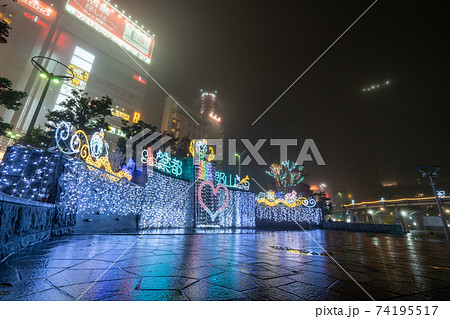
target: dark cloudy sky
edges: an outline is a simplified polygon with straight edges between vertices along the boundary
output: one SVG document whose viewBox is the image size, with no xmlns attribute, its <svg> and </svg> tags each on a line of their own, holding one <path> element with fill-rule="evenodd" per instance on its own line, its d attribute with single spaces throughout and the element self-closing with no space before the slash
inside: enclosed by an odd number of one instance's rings
<svg viewBox="0 0 450 319">
<path fill-rule="evenodd" d="M 250 125 L 373 1 L 290 1 L 146 0 L 128 0 L 118 4 L 157 35 L 150 73 L 170 92 L 197 106 L 200 88 L 219 91 L 220 107 L 227 138 L 249 138 L 255 141 L 259 138 L 313 138 L 325 159 L 326 167 L 305 163 L 308 184 L 327 183 L 332 192 L 343 190 L 354 194 L 358 201 L 372 199 L 379 197 L 380 166 L 393 166 L 399 171 L 413 173 L 415 165 L 437 163 L 443 165 L 442 180 L 448 179 L 450 168 L 448 137 L 449 57 L 448 45 L 449 37 L 448 19 L 450 11 L 446 1 L 380 1 L 254 126 Z M 368 94 L 362 92 L 362 88 L 387 80 L 391 82 L 390 86 Z M 264 171 L 268 167 L 251 167 L 242 169 L 265 183 Z M 155 88 L 152 105 L 162 105 L 165 94 Z M 265 148 L 264 155 L 270 154 L 274 160 L 278 157 L 276 148 Z M 300 149 L 292 147 L 289 154 L 290 159 L 295 160 Z"/>
</svg>

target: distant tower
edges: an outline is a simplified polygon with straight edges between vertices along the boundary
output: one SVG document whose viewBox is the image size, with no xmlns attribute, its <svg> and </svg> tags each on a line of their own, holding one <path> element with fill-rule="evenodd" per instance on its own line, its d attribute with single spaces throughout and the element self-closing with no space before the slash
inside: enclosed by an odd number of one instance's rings
<svg viewBox="0 0 450 319">
<path fill-rule="evenodd" d="M 200 113 L 208 116 L 210 115 L 214 115 L 216 111 L 217 107 L 217 91 L 213 92 L 205 92 L 201 89 L 200 108 Z"/>
</svg>

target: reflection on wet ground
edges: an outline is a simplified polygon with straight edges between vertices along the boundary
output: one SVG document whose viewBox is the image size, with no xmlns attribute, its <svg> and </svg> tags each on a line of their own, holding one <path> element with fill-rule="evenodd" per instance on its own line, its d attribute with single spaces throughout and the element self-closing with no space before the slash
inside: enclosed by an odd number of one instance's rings
<svg viewBox="0 0 450 319">
<path fill-rule="evenodd" d="M 332 257 L 335 255 L 331 252 L 318 252 L 301 249 L 296 249 L 288 247 L 272 246 L 268 246 L 271 248 L 283 251 L 289 253 L 294 253 L 309 256 L 321 256 Z"/>
<path fill-rule="evenodd" d="M 141 238 L 131 235 L 74 235 L 55 238 L 28 248 L 10 257 L 0 265 L 0 300 L 75 300 L 82 296 L 81 300 L 371 300 L 333 260 L 334 258 L 375 300 L 450 300 L 450 244 L 444 241 L 415 240 L 408 237 L 332 231 L 315 230 L 308 232 L 268 232 L 196 234 L 158 234 L 146 235 Z M 333 258 L 319 255 L 324 251 L 333 252 Z M 312 236 L 322 247 L 317 245 L 308 235 Z M 319 254 L 309 254 L 301 252 L 314 252 Z M 133 247 L 126 251 L 134 241 Z"/>
</svg>

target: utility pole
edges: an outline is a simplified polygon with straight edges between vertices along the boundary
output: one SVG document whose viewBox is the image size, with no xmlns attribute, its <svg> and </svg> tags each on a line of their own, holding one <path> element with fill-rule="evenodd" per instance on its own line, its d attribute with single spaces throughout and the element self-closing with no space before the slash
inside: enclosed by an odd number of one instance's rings
<svg viewBox="0 0 450 319">
<path fill-rule="evenodd" d="M 26 133 L 27 137 L 31 136 L 32 131 L 34 127 L 39 114 L 46 95 L 48 91 L 51 82 L 59 84 L 63 81 L 71 81 L 74 77 L 74 73 L 67 66 L 60 62 L 52 58 L 47 57 L 43 56 L 36 56 L 31 59 L 32 65 L 39 71 L 39 75 L 41 78 L 48 79 L 42 93 L 40 99 L 36 108 L 29 126 Z M 43 61 L 48 61 L 49 63 L 53 63 L 55 70 L 58 66 L 68 73 L 56 75 L 48 71 L 46 67 L 43 66 Z"/>
<path fill-rule="evenodd" d="M 421 172 L 423 177 L 429 177 L 430 181 L 430 184 L 433 190 L 434 196 L 435 196 L 438 209 L 443 225 L 447 241 L 448 240 L 450 240 L 450 235 L 448 226 L 447 221 L 445 217 L 444 212 L 442 208 L 440 200 L 438 196 L 435 183 L 433 179 L 433 177 L 438 177 L 438 172 L 441 167 L 437 165 L 431 165 L 433 166 L 428 166 L 420 167 L 416 169 L 417 171 Z"/>
</svg>

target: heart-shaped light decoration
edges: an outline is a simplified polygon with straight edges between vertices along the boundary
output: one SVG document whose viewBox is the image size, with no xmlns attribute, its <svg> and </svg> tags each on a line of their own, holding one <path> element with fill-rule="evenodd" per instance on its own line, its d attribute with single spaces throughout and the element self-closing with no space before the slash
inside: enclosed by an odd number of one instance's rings
<svg viewBox="0 0 450 319">
<path fill-rule="evenodd" d="M 214 185 L 211 181 L 203 181 L 200 185 L 198 189 L 198 199 L 201 206 L 204 210 L 208 213 L 212 220 L 214 222 L 216 218 L 226 207 L 228 203 L 229 198 L 229 194 L 228 189 L 224 184 L 218 184 L 216 188 Z M 202 190 L 205 185 L 206 187 L 206 185 L 210 186 L 214 195 L 217 195 L 218 192 L 221 188 L 225 190 L 226 194 L 226 199 L 224 203 L 217 211 L 213 212 L 206 206 L 202 198 Z"/>
</svg>

